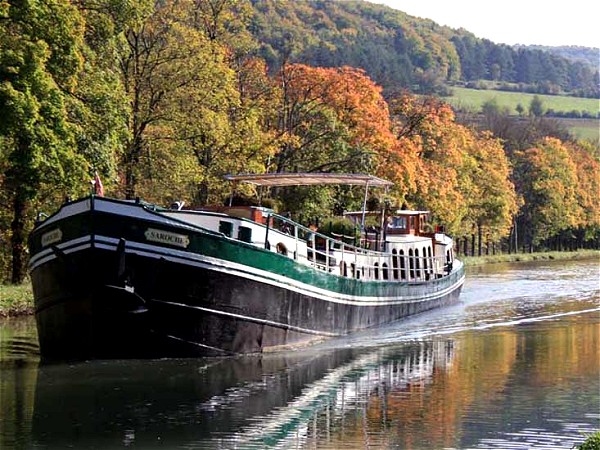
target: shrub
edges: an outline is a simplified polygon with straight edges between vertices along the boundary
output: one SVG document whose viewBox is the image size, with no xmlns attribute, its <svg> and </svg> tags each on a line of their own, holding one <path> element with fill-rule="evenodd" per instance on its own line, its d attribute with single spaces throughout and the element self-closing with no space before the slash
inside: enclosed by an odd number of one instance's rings
<svg viewBox="0 0 600 450">
<path fill-rule="evenodd" d="M 581 444 L 575 447 L 580 450 L 600 450 L 600 431 L 595 432 L 595 433 L 588 435 L 585 441 Z"/>
</svg>

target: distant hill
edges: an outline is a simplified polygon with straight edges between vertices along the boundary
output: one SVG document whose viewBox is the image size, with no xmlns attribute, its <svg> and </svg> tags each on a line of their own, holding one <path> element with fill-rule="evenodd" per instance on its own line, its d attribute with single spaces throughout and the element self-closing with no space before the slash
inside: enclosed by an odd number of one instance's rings
<svg viewBox="0 0 600 450">
<path fill-rule="evenodd" d="M 600 97 L 598 69 L 594 70 L 587 62 L 574 61 L 558 54 L 540 49 L 516 48 L 482 39 L 463 29 L 458 30 L 439 25 L 431 20 L 413 17 L 389 7 L 357 0 L 334 1 L 330 0 L 251 0 L 255 14 L 249 28 L 260 44 L 259 54 L 268 62 L 272 70 L 277 70 L 284 61 L 305 63 L 316 66 L 335 67 L 346 65 L 362 68 L 389 93 L 402 89 L 425 93 L 444 93 L 448 84 L 474 81 L 482 79 L 510 83 L 529 92 L 548 94 L 566 93 L 583 97 Z"/>
<path fill-rule="evenodd" d="M 514 48 L 522 48 L 534 50 L 541 50 L 549 52 L 574 62 L 580 62 L 588 64 L 593 70 L 598 70 L 600 66 L 600 48 L 596 48 L 577 46 L 561 46 L 555 47 L 549 46 L 531 45 L 527 46 L 519 45 Z"/>
</svg>

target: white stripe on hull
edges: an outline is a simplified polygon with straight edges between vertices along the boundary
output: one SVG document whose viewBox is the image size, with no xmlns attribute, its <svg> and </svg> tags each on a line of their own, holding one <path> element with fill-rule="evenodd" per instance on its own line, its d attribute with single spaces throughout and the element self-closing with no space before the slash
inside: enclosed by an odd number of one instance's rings
<svg viewBox="0 0 600 450">
<path fill-rule="evenodd" d="M 55 222 L 72 216 L 77 215 L 90 210 L 91 206 L 91 198 L 86 198 L 86 199 L 62 206 L 60 210 L 55 214 L 49 217 L 36 227 L 38 229 L 45 228 Z"/>
<path fill-rule="evenodd" d="M 128 203 L 120 201 L 111 201 L 96 197 L 92 198 L 88 198 L 69 204 L 64 205 L 57 213 L 51 216 L 38 225 L 36 229 L 46 228 L 58 221 L 87 212 L 91 210 L 101 212 L 120 215 L 124 217 L 140 219 L 185 229 L 197 231 L 199 227 L 185 222 L 179 219 L 173 218 L 153 211 L 133 202 Z"/>
</svg>

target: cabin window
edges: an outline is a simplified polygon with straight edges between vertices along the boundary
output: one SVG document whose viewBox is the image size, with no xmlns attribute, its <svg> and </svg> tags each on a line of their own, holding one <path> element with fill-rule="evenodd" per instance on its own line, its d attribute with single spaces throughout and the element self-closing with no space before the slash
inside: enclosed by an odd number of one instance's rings
<svg viewBox="0 0 600 450">
<path fill-rule="evenodd" d="M 251 243 L 252 241 L 252 229 L 248 227 L 240 226 L 238 229 L 238 239 L 241 241 Z"/>
<path fill-rule="evenodd" d="M 392 217 L 390 222 L 389 224 L 389 228 L 396 229 L 406 229 L 406 217 Z"/>
<path fill-rule="evenodd" d="M 415 249 L 415 254 L 414 252 L 415 258 L 416 274 L 417 278 L 420 278 L 421 276 L 420 265 L 421 267 L 419 255 L 419 250 L 417 249 Z"/>
<path fill-rule="evenodd" d="M 401 279 L 405 280 L 407 275 L 406 272 L 406 266 L 405 255 L 404 250 L 400 250 L 399 254 L 400 264 L 400 271 Z"/>
<path fill-rule="evenodd" d="M 379 278 L 379 263 L 375 262 L 377 263 L 374 263 L 374 276 L 377 281 Z"/>
<path fill-rule="evenodd" d="M 427 273 L 428 271 L 428 264 L 426 247 L 423 247 L 423 265 L 424 273 Z"/>
<path fill-rule="evenodd" d="M 432 249 L 430 245 L 427 250 L 429 261 L 430 273 L 433 273 L 434 265 L 434 263 L 432 257 Z"/>
<path fill-rule="evenodd" d="M 388 267 L 386 263 L 383 263 L 382 266 L 382 274 L 383 280 L 387 280 L 389 279 L 388 274 Z"/>
<path fill-rule="evenodd" d="M 392 271 L 393 277 L 394 279 L 398 279 L 398 259 L 397 250 L 393 248 L 392 253 Z"/>
<path fill-rule="evenodd" d="M 232 237 L 233 233 L 233 223 L 228 221 L 219 221 L 219 231 L 223 234 L 228 237 Z"/>
<path fill-rule="evenodd" d="M 351 266 L 351 274 L 352 278 L 356 278 L 356 267 L 354 263 L 351 263 L 350 268 Z"/>
<path fill-rule="evenodd" d="M 409 277 L 410 279 L 414 279 L 415 277 L 415 263 L 413 253 L 413 249 L 409 249 L 408 255 L 409 261 L 409 265 L 410 269 L 409 272 Z"/>
<path fill-rule="evenodd" d="M 347 271 L 347 267 L 346 262 L 342 261 L 340 263 L 340 274 L 345 277 L 349 276 L 348 275 Z"/>
</svg>

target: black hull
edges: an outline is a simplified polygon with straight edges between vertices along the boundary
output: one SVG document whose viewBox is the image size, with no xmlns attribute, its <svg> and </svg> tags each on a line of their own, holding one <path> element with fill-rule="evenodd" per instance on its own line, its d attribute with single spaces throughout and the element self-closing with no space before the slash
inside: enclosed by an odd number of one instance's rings
<svg viewBox="0 0 600 450">
<path fill-rule="evenodd" d="M 269 351 L 301 345 L 394 321 L 413 314 L 458 301 L 461 282 L 444 294 L 425 300 L 378 306 L 365 306 L 324 300 L 301 292 L 266 283 L 251 277 L 246 278 L 230 273 L 134 254 L 91 247 L 66 255 L 60 254 L 34 269 L 31 274 L 34 290 L 41 354 L 44 361 L 119 358 L 179 357 L 209 356 Z M 413 290 L 427 292 L 426 282 L 422 287 L 414 286 Z"/>
</svg>

